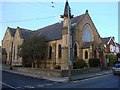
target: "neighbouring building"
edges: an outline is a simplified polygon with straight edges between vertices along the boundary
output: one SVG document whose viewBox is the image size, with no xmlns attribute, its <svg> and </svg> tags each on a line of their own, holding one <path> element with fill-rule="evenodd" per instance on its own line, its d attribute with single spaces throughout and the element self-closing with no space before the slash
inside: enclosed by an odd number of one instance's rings
<svg viewBox="0 0 120 90">
<path fill-rule="evenodd" d="M 46 36 L 48 45 L 48 52 L 47 59 L 43 62 L 41 66 L 44 68 L 47 68 L 54 69 L 55 66 L 58 65 L 60 66 L 62 70 L 68 69 L 68 64 L 69 66 L 68 59 L 68 16 L 69 15 L 71 23 L 71 27 L 70 31 L 71 35 L 70 34 L 71 39 L 70 44 L 71 44 L 72 56 L 72 62 L 74 62 L 74 58 L 83 59 L 87 64 L 90 58 L 100 58 L 102 64 L 104 64 L 105 54 L 104 55 L 104 50 L 102 50 L 103 44 L 102 45 L 102 40 L 87 10 L 86 11 L 84 14 L 74 17 L 71 14 L 71 13 L 68 14 L 68 10 L 69 4 L 67 0 L 66 2 L 64 12 L 64 14 L 60 16 L 63 18 L 63 21 L 59 22 L 56 23 L 34 31 L 25 29 L 18 27 L 15 29 L 8 27 L 6 31 L 5 35 L 2 41 L 2 53 L 3 59 L 2 57 L 3 62 L 8 63 L 10 63 L 10 59 L 12 61 L 12 65 L 22 65 L 22 57 L 19 57 L 17 53 L 18 53 L 20 45 L 29 39 L 29 37 L 33 34 L 37 35 L 38 36 L 42 34 Z"/>
<path fill-rule="evenodd" d="M 0 62 L 2 58 L 2 50 L 0 45 Z"/>
<path fill-rule="evenodd" d="M 117 53 L 120 53 L 120 44 L 118 43 L 116 43 L 117 48 L 116 46 Z"/>
<path fill-rule="evenodd" d="M 104 37 L 106 38 L 102 38 L 103 43 L 105 48 L 105 53 L 108 54 L 109 53 L 117 55 L 115 54 L 120 53 L 120 44 L 119 44 L 115 42 L 115 38 L 113 37 Z"/>
</svg>

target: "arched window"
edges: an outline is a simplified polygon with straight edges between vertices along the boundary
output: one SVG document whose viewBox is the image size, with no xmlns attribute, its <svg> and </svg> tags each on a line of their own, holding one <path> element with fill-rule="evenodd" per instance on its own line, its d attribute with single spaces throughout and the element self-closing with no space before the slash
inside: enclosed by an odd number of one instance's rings
<svg viewBox="0 0 120 90">
<path fill-rule="evenodd" d="M 114 46 L 112 45 L 110 45 L 110 52 L 114 52 Z"/>
<path fill-rule="evenodd" d="M 92 40 L 92 36 L 88 26 L 86 26 L 83 31 L 83 42 L 91 42 Z"/>
<path fill-rule="evenodd" d="M 74 57 L 77 57 L 77 44 L 75 42 L 74 47 Z"/>
<path fill-rule="evenodd" d="M 86 49 L 85 54 L 85 59 L 88 59 L 88 51 Z"/>
<path fill-rule="evenodd" d="M 15 45 L 14 47 L 13 50 L 14 48 L 13 59 L 15 59 L 15 52 L 16 54 L 15 49 Z"/>
<path fill-rule="evenodd" d="M 58 56 L 60 59 L 62 55 L 61 48 L 61 44 L 59 44 L 58 47 Z"/>
<path fill-rule="evenodd" d="M 53 58 L 52 57 L 52 46 L 50 46 L 49 49 L 49 59 Z"/>
<path fill-rule="evenodd" d="M 95 49 L 94 52 L 94 58 L 97 58 L 97 53 Z"/>
</svg>

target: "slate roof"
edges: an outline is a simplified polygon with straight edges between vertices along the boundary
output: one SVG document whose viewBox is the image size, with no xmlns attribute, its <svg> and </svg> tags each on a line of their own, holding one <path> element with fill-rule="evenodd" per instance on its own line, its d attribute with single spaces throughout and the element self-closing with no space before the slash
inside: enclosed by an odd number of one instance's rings
<svg viewBox="0 0 120 90">
<path fill-rule="evenodd" d="M 12 37 L 14 37 L 16 30 L 17 29 L 13 28 L 8 27 L 9 30 Z"/>
<path fill-rule="evenodd" d="M 33 32 L 33 31 L 26 29 L 22 28 L 18 28 L 20 29 L 20 32 L 25 41 L 28 41 Z"/>
<path fill-rule="evenodd" d="M 120 44 L 118 43 L 116 43 L 119 48 L 120 48 Z"/>
<path fill-rule="evenodd" d="M 28 41 L 30 37 L 30 36 L 34 35 L 38 36 L 42 34 L 43 35 L 46 37 L 47 41 L 57 40 L 62 39 L 62 35 L 63 21 L 59 22 L 58 22 L 54 24 L 41 28 L 34 31 L 22 28 L 18 27 L 16 28 L 19 28 L 21 35 L 21 37 L 23 37 L 25 41 Z M 82 15 L 77 16 L 71 19 L 71 24 L 74 26 L 78 24 L 85 15 L 86 14 L 82 14 Z M 16 31 L 16 29 L 12 28 L 9 27 L 10 32 L 12 36 L 14 36 Z"/>
<path fill-rule="evenodd" d="M 101 38 L 103 42 L 103 44 L 107 44 L 111 37 L 104 37 L 106 38 Z"/>
<path fill-rule="evenodd" d="M 63 21 L 59 22 L 58 22 L 54 24 L 47 26 L 43 28 L 37 29 L 39 30 L 34 31 L 36 36 L 37 34 L 38 36 L 42 34 L 42 35 L 46 35 L 45 36 L 47 40 L 47 41 L 58 40 L 62 38 L 62 33 Z M 86 14 L 81 14 L 83 15 L 77 16 L 71 19 L 71 24 L 76 24 L 74 23 L 78 24 L 85 15 Z"/>
</svg>

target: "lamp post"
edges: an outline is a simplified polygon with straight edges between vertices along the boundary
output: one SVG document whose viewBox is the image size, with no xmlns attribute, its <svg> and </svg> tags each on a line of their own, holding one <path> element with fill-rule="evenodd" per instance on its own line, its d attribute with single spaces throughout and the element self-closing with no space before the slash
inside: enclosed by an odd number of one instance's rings
<svg viewBox="0 0 120 90">
<path fill-rule="evenodd" d="M 67 9 L 68 13 L 68 65 L 69 63 L 68 72 L 68 81 L 71 81 L 71 64 L 72 66 L 71 57 L 71 44 L 70 39 L 71 41 L 70 36 L 70 17 L 69 13 L 70 15 L 70 10 L 69 6 L 67 7 L 68 11 Z"/>
</svg>

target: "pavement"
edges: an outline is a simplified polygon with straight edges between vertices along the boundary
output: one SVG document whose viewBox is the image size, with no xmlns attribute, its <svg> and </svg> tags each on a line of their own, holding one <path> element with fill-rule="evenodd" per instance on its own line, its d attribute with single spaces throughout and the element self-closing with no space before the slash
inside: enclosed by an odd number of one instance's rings
<svg viewBox="0 0 120 90">
<path fill-rule="evenodd" d="M 51 81 L 62 82 L 67 82 L 68 81 L 68 77 L 56 77 L 46 76 L 42 76 L 35 74 L 28 73 L 24 72 L 15 71 L 13 70 L 9 70 L 5 68 L 2 68 L 2 70 L 8 72 L 12 73 L 26 76 L 35 78 L 46 79 Z M 92 78 L 104 75 L 111 74 L 112 72 L 112 70 L 105 70 L 107 71 L 103 71 L 96 73 L 91 73 L 83 74 L 76 76 L 72 76 L 71 80 L 74 81 L 81 80 L 85 79 Z"/>
</svg>

